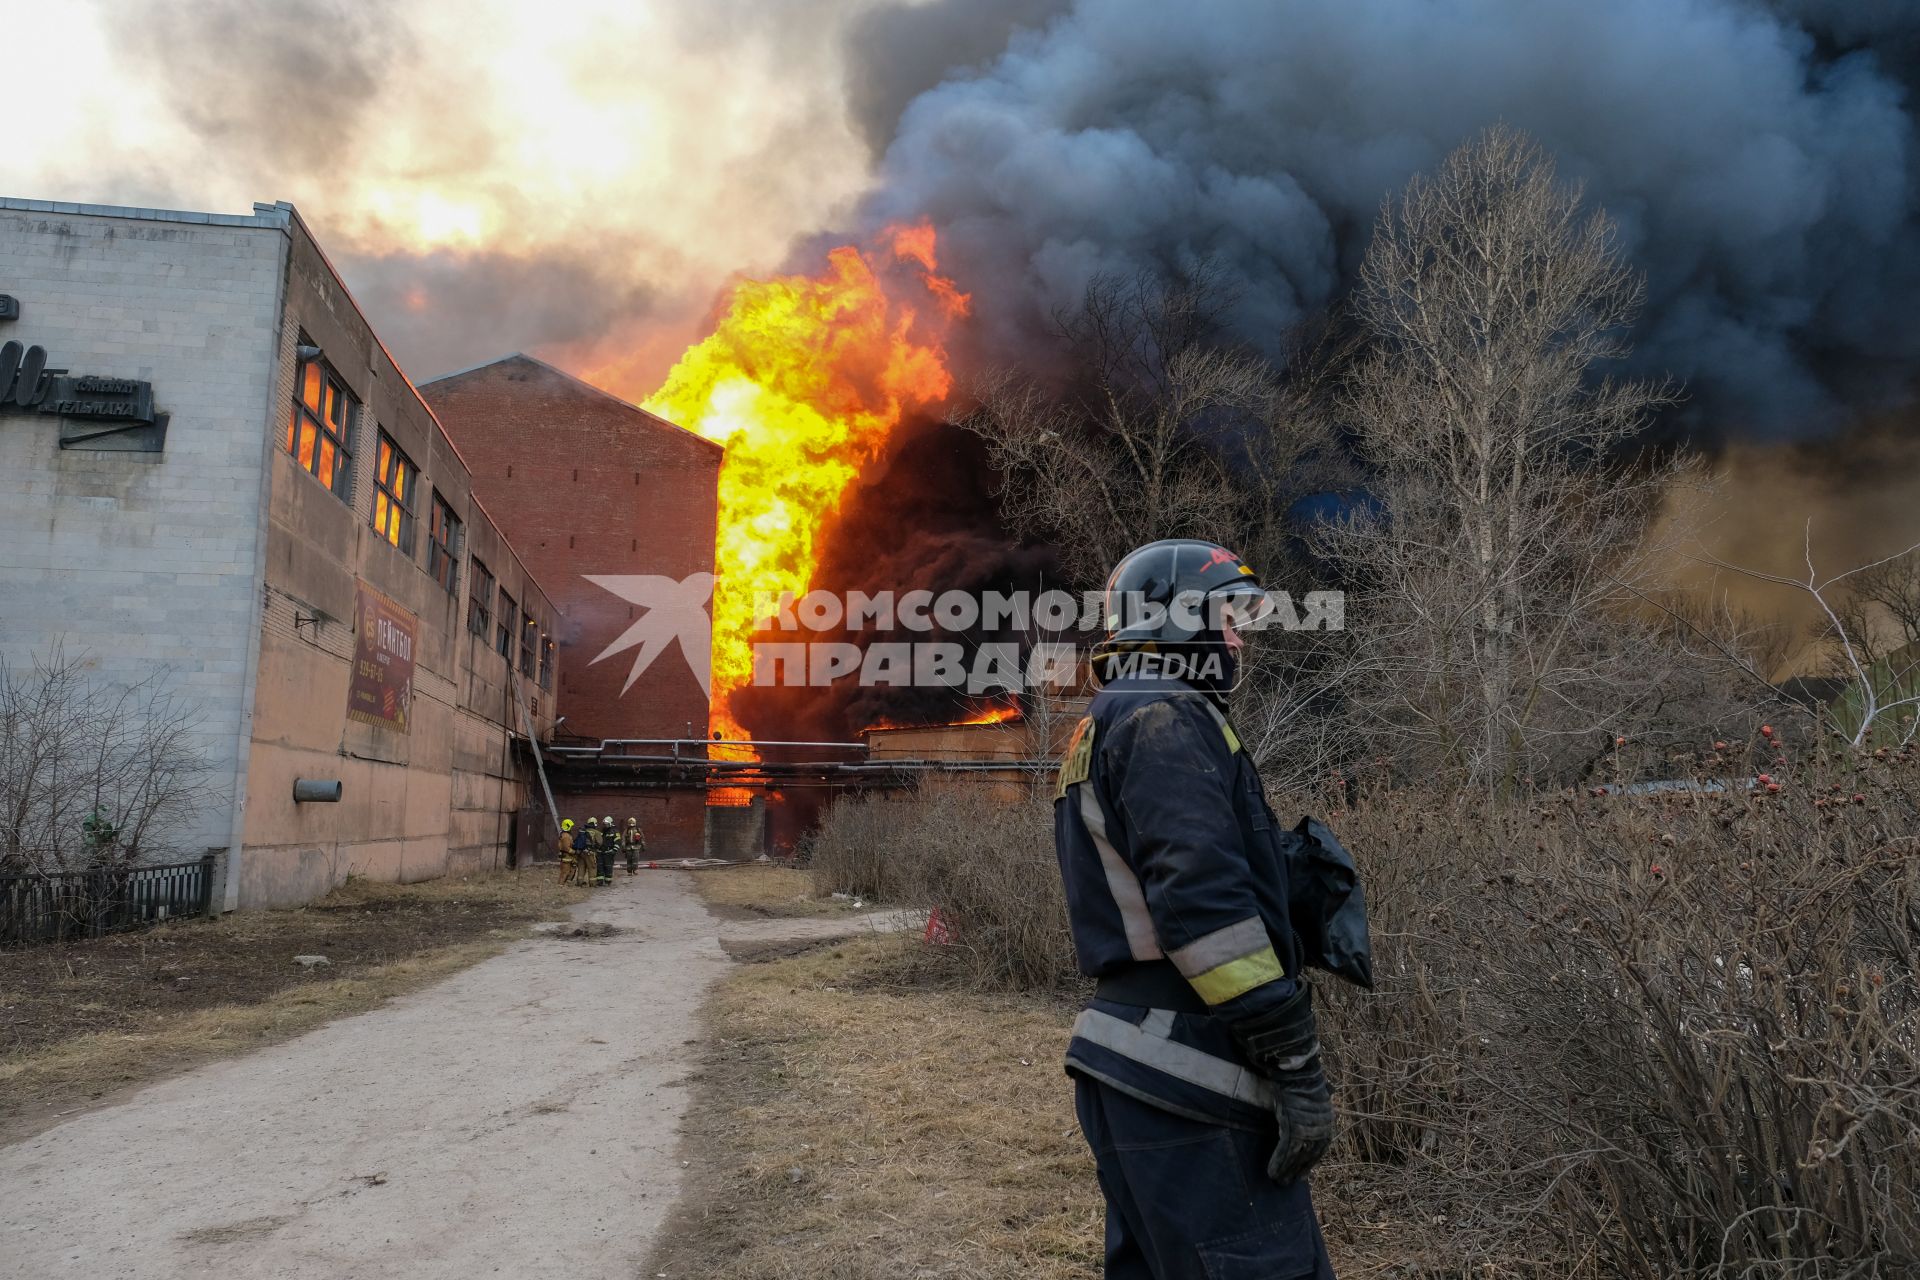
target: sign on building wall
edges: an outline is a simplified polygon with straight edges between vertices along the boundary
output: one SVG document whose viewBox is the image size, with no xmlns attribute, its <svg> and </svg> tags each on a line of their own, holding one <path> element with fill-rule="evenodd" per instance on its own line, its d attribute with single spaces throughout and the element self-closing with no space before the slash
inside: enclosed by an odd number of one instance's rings
<svg viewBox="0 0 1920 1280">
<path fill-rule="evenodd" d="M 168 415 L 156 411 L 149 381 L 98 375 L 69 375 L 66 369 L 49 368 L 46 349 L 10 339 L 0 346 L 0 409 L 32 410 L 62 417 L 59 447 L 154 452 L 163 451 Z"/>
<path fill-rule="evenodd" d="M 349 688 L 348 718 L 373 726 L 409 732 L 415 648 L 418 635 L 417 617 L 362 581 L 357 585 L 355 658 Z"/>
</svg>

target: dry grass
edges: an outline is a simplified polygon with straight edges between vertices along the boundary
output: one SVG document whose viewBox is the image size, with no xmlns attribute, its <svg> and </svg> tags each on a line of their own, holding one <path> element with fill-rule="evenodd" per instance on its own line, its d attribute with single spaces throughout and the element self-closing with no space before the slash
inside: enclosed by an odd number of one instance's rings
<svg viewBox="0 0 1920 1280">
<path fill-rule="evenodd" d="M 404 886 L 353 881 L 313 904 L 296 910 L 245 912 L 64 946 L 0 953 L 0 1010 L 6 1013 L 12 1045 L 0 1058 L 0 1141 L 18 1140 L 122 1088 L 144 1084 L 211 1059 L 276 1043 L 343 1016 L 357 1014 L 495 954 L 524 934 L 525 924 L 555 915 L 587 895 L 539 876 L 502 873 Z M 309 971 L 292 964 L 293 954 L 326 954 L 331 964 Z"/>
<path fill-rule="evenodd" d="M 1071 1083 L 1060 1069 L 1076 1003 L 1058 994 L 984 994 L 966 989 L 977 973 L 964 954 L 895 934 L 826 945 L 744 966 L 717 992 L 707 1011 L 710 1033 L 682 1146 L 694 1162 L 668 1228 L 643 1274 L 723 1280 L 950 1278 L 954 1280 L 1063 1280 L 1098 1274 L 1105 1208 L 1072 1109 Z M 1489 1274 L 1459 1261 L 1445 1227 L 1409 1215 L 1403 1191 L 1362 1163 L 1333 1159 L 1316 1176 L 1316 1196 L 1338 1272 L 1345 1277 L 1451 1280 Z"/>
<path fill-rule="evenodd" d="M 749 864 L 738 866 L 698 869 L 692 872 L 694 883 L 704 902 L 726 918 L 789 918 L 836 915 L 854 910 L 851 902 L 833 900 L 824 890 L 816 892 L 814 877 L 808 871 L 787 867 Z"/>
<path fill-rule="evenodd" d="M 923 1276 L 1060 1280 L 1098 1273 L 1103 1211 L 1091 1164 L 1072 1115 L 1070 1083 L 1060 1070 L 1072 1009 L 1054 998 L 975 995 L 958 989 L 958 960 L 898 936 L 865 938 L 766 964 L 745 966 L 720 989 L 708 1012 L 712 1030 L 684 1145 L 694 1160 L 687 1189 L 645 1274 L 725 1280 L 873 1280 Z"/>
</svg>

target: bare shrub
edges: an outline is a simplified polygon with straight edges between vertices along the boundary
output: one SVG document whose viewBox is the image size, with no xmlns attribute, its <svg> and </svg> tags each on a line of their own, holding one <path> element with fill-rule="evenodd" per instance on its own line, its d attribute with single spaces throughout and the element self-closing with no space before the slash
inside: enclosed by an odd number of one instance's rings
<svg viewBox="0 0 1920 1280">
<path fill-rule="evenodd" d="M 1327 1043 L 1346 1125 L 1327 1178 L 1357 1202 L 1381 1204 L 1474 1274 L 1659 1278 L 1920 1275 L 1920 1008 L 1915 962 L 1920 933 L 1920 758 L 1892 753 L 1787 766 L 1782 791 L 1676 791 L 1646 796 L 1560 794 L 1523 803 L 1402 790 L 1370 798 L 1335 819 L 1367 877 L 1374 916 L 1376 991 L 1321 982 Z"/>
<path fill-rule="evenodd" d="M 173 840 L 205 805 L 210 766 L 200 745 L 198 711 L 183 705 L 164 687 L 160 675 L 132 685 L 95 682 L 84 660 L 56 650 L 24 671 L 0 663 L 0 870 L 48 876 L 71 871 L 115 871 L 179 854 Z"/>
<path fill-rule="evenodd" d="M 1047 990 L 1079 983 L 1061 883 L 1051 841 L 1050 790 L 1036 788 L 1015 799 L 996 786 L 964 785 L 925 788 L 911 798 L 889 797 L 843 801 L 835 806 L 814 838 L 814 865 L 822 889 L 867 892 L 934 908 L 965 960 L 970 981 L 982 990 Z"/>
<path fill-rule="evenodd" d="M 901 823 L 902 808 L 881 798 L 849 797 L 837 800 L 827 811 L 819 827 L 801 840 L 797 854 L 812 872 L 816 894 L 843 893 L 876 900 L 898 902 L 909 900 L 900 862 L 893 845 L 894 829 Z"/>
<path fill-rule="evenodd" d="M 1699 754 L 1720 762 L 1765 752 L 1767 781 L 1630 795 L 1566 791 L 1506 797 L 1480 790 L 1343 787 L 1304 800 L 1333 824 L 1359 861 L 1371 904 L 1377 988 L 1368 993 L 1324 977 L 1315 983 L 1343 1128 L 1319 1179 L 1324 1201 L 1405 1238 L 1406 1275 L 1649 1280 L 1920 1276 L 1920 844 L 1920 748 L 1799 758 L 1778 731 Z M 983 787 L 843 803 L 821 833 L 818 848 L 850 841 L 887 869 L 894 893 L 941 909 L 977 989 L 1058 992 L 1080 987 L 1050 842 L 1046 790 L 1016 801 Z"/>
</svg>

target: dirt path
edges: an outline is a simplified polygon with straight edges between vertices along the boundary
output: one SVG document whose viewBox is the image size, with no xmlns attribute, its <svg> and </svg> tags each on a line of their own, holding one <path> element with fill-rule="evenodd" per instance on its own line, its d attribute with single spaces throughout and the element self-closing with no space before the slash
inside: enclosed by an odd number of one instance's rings
<svg viewBox="0 0 1920 1280">
<path fill-rule="evenodd" d="M 730 963 L 721 945 L 842 934 L 874 927 L 860 918 L 718 923 L 699 902 L 686 873 L 661 871 L 621 880 L 572 912 L 576 922 L 614 926 L 611 937 L 537 937 L 444 982 L 268 1050 L 205 1066 L 0 1150 L 0 1277 L 162 1278 L 221 1275 L 367 1280 L 489 1276 L 632 1280 L 683 1175 L 676 1139 L 701 999 Z"/>
</svg>

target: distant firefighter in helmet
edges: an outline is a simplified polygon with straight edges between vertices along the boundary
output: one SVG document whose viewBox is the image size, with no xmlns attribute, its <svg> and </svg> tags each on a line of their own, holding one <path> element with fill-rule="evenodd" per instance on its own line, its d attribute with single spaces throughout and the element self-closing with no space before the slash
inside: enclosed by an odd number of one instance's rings
<svg viewBox="0 0 1920 1280">
<path fill-rule="evenodd" d="M 621 834 L 612 815 L 605 815 L 602 826 L 603 840 L 599 852 L 596 868 L 596 884 L 611 884 L 613 866 L 620 847 Z"/>
<path fill-rule="evenodd" d="M 1227 717 L 1228 699 L 1242 671 L 1247 636 L 1272 608 L 1255 572 L 1227 548 L 1196 540 L 1168 540 L 1135 549 L 1111 572 L 1104 596 L 1105 635 L 1093 657 L 1099 690 L 1069 741 L 1055 791 L 1056 846 L 1079 965 L 1098 985 L 1075 1025 L 1065 1064 L 1075 1083 L 1077 1112 L 1107 1200 L 1105 1275 L 1129 1280 L 1248 1276 L 1332 1279 L 1332 1271 L 1312 1205 L 1306 1174 L 1333 1140 L 1335 1118 L 1303 964 L 1329 967 L 1328 929 L 1354 946 L 1337 972 L 1370 983 L 1362 902 L 1350 862 L 1326 829 L 1307 819 L 1293 832 L 1277 827 L 1256 769 Z M 1320 888 L 1322 875 L 1347 878 L 1337 920 L 1318 919 L 1309 937 L 1297 932 L 1299 889 Z"/>
<path fill-rule="evenodd" d="M 561 866 L 560 882 L 563 884 L 572 883 L 577 879 L 578 867 L 578 855 L 576 851 L 575 823 L 573 819 L 569 818 L 561 821 L 558 849 Z"/>
<path fill-rule="evenodd" d="M 604 849 L 604 834 L 601 829 L 597 818 L 590 816 L 585 823 L 585 846 L 581 853 L 582 881 L 590 885 L 597 883 L 598 868 Z"/>
<path fill-rule="evenodd" d="M 636 817 L 630 816 L 626 820 L 626 827 L 622 840 L 622 846 L 625 857 L 625 868 L 630 877 L 637 874 L 639 855 L 645 851 L 646 844 L 643 832 Z"/>
</svg>

